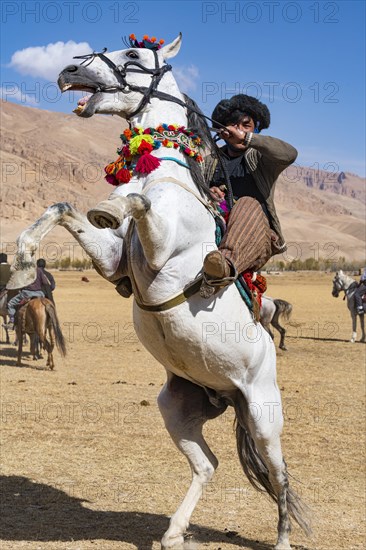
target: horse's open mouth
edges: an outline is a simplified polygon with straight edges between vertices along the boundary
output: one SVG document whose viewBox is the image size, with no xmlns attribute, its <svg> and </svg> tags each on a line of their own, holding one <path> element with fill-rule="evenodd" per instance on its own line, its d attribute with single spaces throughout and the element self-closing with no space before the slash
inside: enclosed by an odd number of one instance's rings
<svg viewBox="0 0 366 550">
<path fill-rule="evenodd" d="M 66 82 L 62 82 L 59 78 L 59 86 L 62 92 L 63 93 L 67 91 L 82 91 L 90 93 L 90 95 L 86 95 L 79 99 L 76 108 L 72 111 L 79 116 L 86 117 L 92 116 L 95 112 L 97 104 L 99 99 L 100 93 L 95 90 L 98 88 L 87 85 Z"/>
</svg>

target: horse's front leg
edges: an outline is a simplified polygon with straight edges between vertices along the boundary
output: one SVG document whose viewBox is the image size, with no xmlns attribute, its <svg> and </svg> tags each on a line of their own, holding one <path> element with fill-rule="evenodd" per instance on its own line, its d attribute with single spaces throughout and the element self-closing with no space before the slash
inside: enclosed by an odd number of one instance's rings
<svg viewBox="0 0 366 550">
<path fill-rule="evenodd" d="M 350 342 L 355 343 L 357 336 L 357 331 L 356 333 L 357 327 L 357 316 L 355 312 L 353 311 L 351 311 L 352 325 L 352 336 Z"/>
<path fill-rule="evenodd" d="M 49 207 L 41 217 L 31 226 L 22 232 L 17 241 L 17 251 L 12 266 L 12 274 L 7 287 L 15 289 L 30 285 L 36 279 L 36 263 L 35 254 L 41 241 L 55 226 L 60 225 L 68 230 L 92 259 L 94 264 L 103 277 L 110 280 L 118 279 L 122 274 L 118 274 L 119 266 L 122 255 L 122 249 L 123 243 L 122 239 L 109 229 L 98 230 L 88 221 L 86 217 L 67 203 L 59 203 Z"/>
<path fill-rule="evenodd" d="M 89 211 L 87 215 L 90 222 L 97 228 L 109 227 L 115 229 L 121 225 L 126 217 L 132 216 L 135 222 L 140 242 L 144 252 L 144 256 L 150 268 L 157 271 L 163 267 L 171 255 L 175 244 L 175 234 L 167 218 L 162 216 L 153 208 L 151 208 L 151 201 L 146 196 L 134 193 L 125 196 L 114 196 L 107 200 L 102 202 L 93 209 Z"/>
</svg>

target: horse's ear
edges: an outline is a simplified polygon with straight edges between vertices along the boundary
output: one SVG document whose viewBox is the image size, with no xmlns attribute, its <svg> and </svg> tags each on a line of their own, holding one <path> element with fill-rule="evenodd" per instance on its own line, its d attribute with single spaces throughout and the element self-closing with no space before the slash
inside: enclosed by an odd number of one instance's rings
<svg viewBox="0 0 366 550">
<path fill-rule="evenodd" d="M 343 271 L 341 270 L 339 270 L 338 274 L 341 275 L 343 275 Z"/>
<path fill-rule="evenodd" d="M 171 58 L 177 55 L 179 51 L 181 45 L 182 37 L 182 33 L 179 33 L 178 37 L 173 41 L 162 48 L 158 52 L 162 54 L 164 60 Z"/>
</svg>

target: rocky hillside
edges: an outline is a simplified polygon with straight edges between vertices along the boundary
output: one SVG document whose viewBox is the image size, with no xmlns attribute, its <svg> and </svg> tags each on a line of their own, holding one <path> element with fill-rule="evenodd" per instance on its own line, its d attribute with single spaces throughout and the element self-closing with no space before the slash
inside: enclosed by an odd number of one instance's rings
<svg viewBox="0 0 366 550">
<path fill-rule="evenodd" d="M 40 216 L 46 207 L 56 202 L 67 200 L 84 212 L 111 193 L 111 188 L 103 179 L 103 167 L 115 157 L 115 151 L 120 142 L 119 135 L 125 126 L 124 121 L 117 117 L 96 116 L 89 119 L 81 119 L 72 114 L 68 115 L 25 107 L 2 101 L 1 132 L 2 182 L 1 191 L 1 241 L 2 249 L 11 253 L 17 235 Z M 286 239 L 292 244 L 288 256 L 301 255 L 303 259 L 316 256 L 333 257 L 343 256 L 347 259 L 363 260 L 365 256 L 365 180 L 356 175 L 339 171 L 337 166 L 329 165 L 326 171 L 295 166 L 291 167 L 281 176 L 276 189 L 276 202 Z M 73 239 L 63 228 L 57 228 L 44 240 L 44 245 L 51 242 L 65 250 Z"/>
</svg>

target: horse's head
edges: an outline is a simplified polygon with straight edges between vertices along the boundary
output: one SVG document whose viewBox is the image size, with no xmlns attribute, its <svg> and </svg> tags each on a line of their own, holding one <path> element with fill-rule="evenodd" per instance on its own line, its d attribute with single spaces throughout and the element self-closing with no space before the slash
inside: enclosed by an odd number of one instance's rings
<svg viewBox="0 0 366 550">
<path fill-rule="evenodd" d="M 336 274 L 333 280 L 333 284 L 332 295 L 334 297 L 338 297 L 340 292 L 344 290 L 345 290 L 346 277 L 342 270 L 338 271 L 340 272 L 336 272 Z"/>
<path fill-rule="evenodd" d="M 79 106 L 74 112 L 82 117 L 92 117 L 95 113 L 104 114 L 116 114 L 128 119 L 141 110 L 149 101 L 151 97 L 157 96 L 156 91 L 159 85 L 161 90 L 177 97 L 179 91 L 170 70 L 171 66 L 164 62 L 178 53 L 181 43 L 181 33 L 174 41 L 159 49 L 154 49 L 134 47 L 106 54 L 105 51 L 78 57 L 84 61 L 79 65 L 68 65 L 59 75 L 58 84 L 62 92 L 69 90 L 79 90 L 89 92 L 93 95 L 79 101 Z"/>
</svg>

